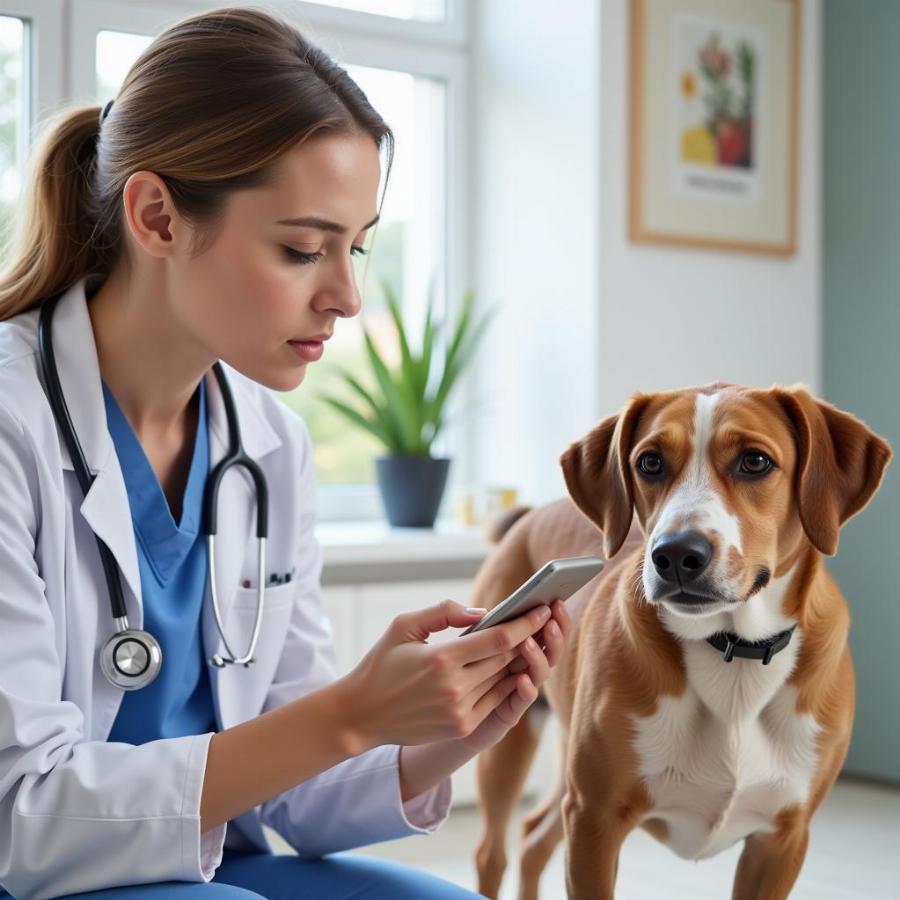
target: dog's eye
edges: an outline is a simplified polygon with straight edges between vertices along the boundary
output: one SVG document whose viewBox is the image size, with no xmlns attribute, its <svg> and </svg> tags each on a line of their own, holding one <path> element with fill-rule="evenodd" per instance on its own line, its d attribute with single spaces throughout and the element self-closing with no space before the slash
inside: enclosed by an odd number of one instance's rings
<svg viewBox="0 0 900 900">
<path fill-rule="evenodd" d="M 740 463 L 739 472 L 743 474 L 756 475 L 762 475 L 769 471 L 774 465 L 771 459 L 765 454 L 758 451 L 749 451 L 743 455 Z"/>
<path fill-rule="evenodd" d="M 648 452 L 641 455 L 637 462 L 637 467 L 641 473 L 652 476 L 659 475 L 663 469 L 663 460 L 658 453 Z"/>
</svg>

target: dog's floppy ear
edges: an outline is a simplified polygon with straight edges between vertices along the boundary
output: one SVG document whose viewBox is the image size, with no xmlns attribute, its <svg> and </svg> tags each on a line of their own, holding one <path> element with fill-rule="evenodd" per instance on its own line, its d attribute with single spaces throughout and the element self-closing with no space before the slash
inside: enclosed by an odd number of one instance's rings
<svg viewBox="0 0 900 900">
<path fill-rule="evenodd" d="M 825 555 L 834 555 L 837 549 L 839 529 L 843 523 L 866 506 L 879 487 L 892 453 L 890 445 L 858 419 L 826 402 L 815 398 L 802 386 L 794 386 L 788 389 L 775 389 L 775 395 L 794 427 L 797 450 L 795 489 L 801 522 L 812 544 Z"/>
<path fill-rule="evenodd" d="M 629 532 L 633 516 L 633 484 L 628 462 L 634 431 L 642 413 L 651 399 L 650 394 L 634 394 L 624 410 L 603 420 L 583 438 L 571 444 L 560 458 L 567 489 L 574 502 L 603 532 L 606 557 L 610 558 L 618 552 Z"/>
</svg>

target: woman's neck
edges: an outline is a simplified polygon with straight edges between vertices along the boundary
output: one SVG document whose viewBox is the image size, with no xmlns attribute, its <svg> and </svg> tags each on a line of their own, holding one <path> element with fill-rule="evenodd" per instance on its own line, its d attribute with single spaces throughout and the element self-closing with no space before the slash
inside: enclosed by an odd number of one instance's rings
<svg viewBox="0 0 900 900">
<path fill-rule="evenodd" d="M 88 300 L 88 309 L 96 346 L 100 374 L 141 442 L 179 443 L 185 434 L 190 401 L 209 364 L 205 356 L 180 327 L 162 293 L 157 291 L 151 279 L 136 278 L 132 281 L 141 287 L 124 286 L 111 275 Z"/>
</svg>

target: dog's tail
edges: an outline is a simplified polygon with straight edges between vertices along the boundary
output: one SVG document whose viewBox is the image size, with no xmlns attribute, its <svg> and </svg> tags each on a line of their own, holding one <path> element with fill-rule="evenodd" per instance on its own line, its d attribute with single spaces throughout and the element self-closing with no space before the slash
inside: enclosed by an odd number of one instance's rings
<svg viewBox="0 0 900 900">
<path fill-rule="evenodd" d="M 531 505 L 520 504 L 499 512 L 485 529 L 485 534 L 488 540 L 492 543 L 497 544 L 515 523 L 518 520 L 532 509 Z"/>
</svg>

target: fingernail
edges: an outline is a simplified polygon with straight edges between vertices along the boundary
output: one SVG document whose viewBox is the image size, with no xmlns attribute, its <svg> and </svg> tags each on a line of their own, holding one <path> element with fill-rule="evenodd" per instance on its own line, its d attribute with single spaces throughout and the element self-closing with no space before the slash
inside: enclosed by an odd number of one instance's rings
<svg viewBox="0 0 900 900">
<path fill-rule="evenodd" d="M 559 629 L 555 622 L 550 622 L 547 627 L 548 632 L 553 635 L 556 635 L 559 631 Z"/>
<path fill-rule="evenodd" d="M 540 608 L 540 612 L 539 614 L 541 618 L 547 618 L 551 613 L 550 607 L 546 605 L 542 605 Z"/>
<path fill-rule="evenodd" d="M 486 608 L 466 608 L 465 612 L 475 615 L 480 615 L 486 613 Z"/>
<path fill-rule="evenodd" d="M 525 641 L 526 646 L 529 650 L 533 650 L 537 648 L 536 642 L 530 637 Z"/>
</svg>

